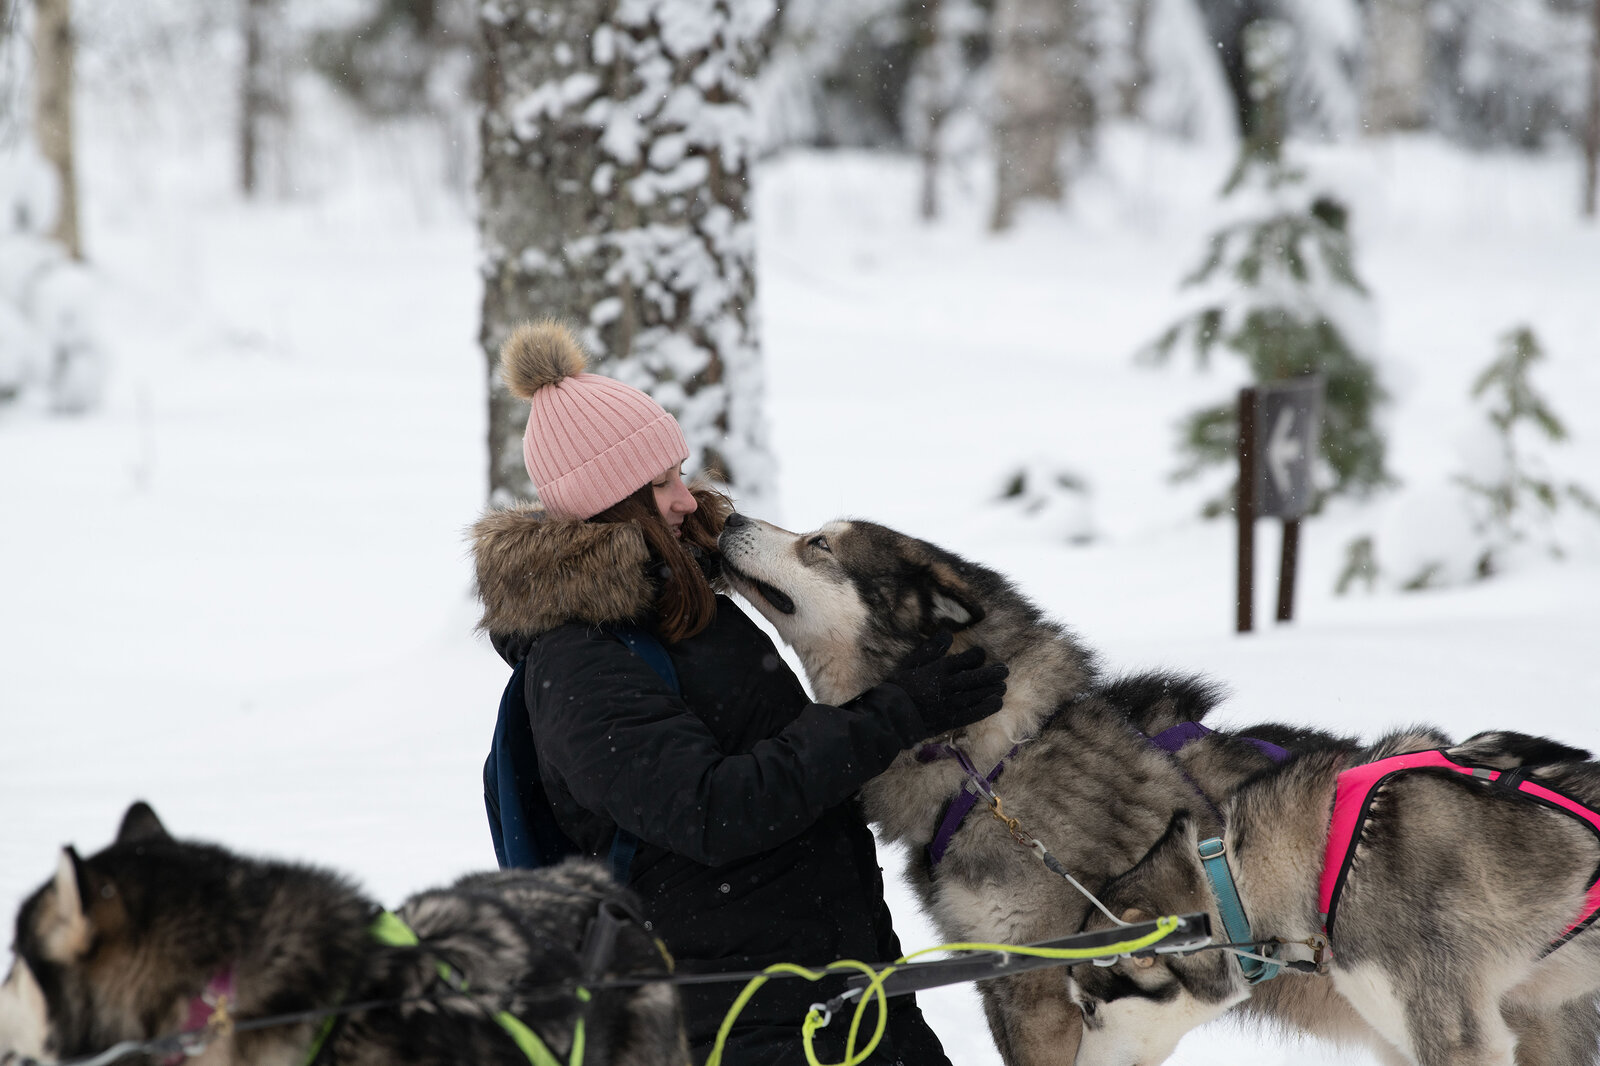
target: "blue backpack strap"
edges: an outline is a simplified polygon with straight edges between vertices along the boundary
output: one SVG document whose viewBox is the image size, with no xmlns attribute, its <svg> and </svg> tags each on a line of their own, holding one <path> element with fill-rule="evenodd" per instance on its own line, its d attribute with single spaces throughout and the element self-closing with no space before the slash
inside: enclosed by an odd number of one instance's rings
<svg viewBox="0 0 1600 1066">
<path fill-rule="evenodd" d="M 659 639 L 643 628 L 632 624 L 612 626 L 611 632 L 658 674 L 674 695 L 681 695 L 681 689 L 674 663 Z"/>
<path fill-rule="evenodd" d="M 538 774 L 537 756 L 527 718 L 525 691 L 526 660 L 518 661 L 502 695 L 491 748 L 483 769 L 484 801 L 499 868 L 535 868 L 551 865 L 581 850 L 560 830 Z M 635 625 L 615 626 L 609 631 L 656 672 L 675 695 L 680 692 L 676 669 L 664 647 L 654 635 Z M 639 841 L 635 835 L 619 828 L 614 834 L 609 851 L 610 871 L 618 883 L 626 884 Z"/>
<path fill-rule="evenodd" d="M 485 806 L 500 868 L 534 868 L 551 865 L 580 850 L 557 825 L 539 774 L 532 733 L 528 725 L 524 688 L 526 660 L 517 663 L 502 695 L 491 748 L 484 769 Z"/>
<path fill-rule="evenodd" d="M 484 800 L 498 866 L 503 869 L 528 865 L 532 859 L 527 843 L 527 829 L 520 798 L 515 791 L 516 775 L 511 743 L 508 739 L 508 721 L 516 721 L 513 717 L 523 691 L 525 663 L 519 660 L 502 695 L 490 750 L 483 768 Z"/>
</svg>

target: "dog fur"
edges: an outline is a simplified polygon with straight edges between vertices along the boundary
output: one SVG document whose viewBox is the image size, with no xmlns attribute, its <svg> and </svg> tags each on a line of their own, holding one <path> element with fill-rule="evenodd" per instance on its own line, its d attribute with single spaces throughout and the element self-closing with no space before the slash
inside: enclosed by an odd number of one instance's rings
<svg viewBox="0 0 1600 1066">
<path fill-rule="evenodd" d="M 1260 749 L 1243 739 L 1218 733 L 1192 743 L 1173 758 L 1146 738 L 1182 721 L 1198 721 L 1219 701 L 1218 689 L 1197 677 L 1150 673 L 1116 681 L 1103 680 L 1093 655 L 1065 628 L 1047 619 L 1002 576 L 943 549 L 871 522 L 839 521 L 800 535 L 736 514 L 721 537 L 724 576 L 799 654 L 818 700 L 838 705 L 886 678 L 909 651 L 941 627 L 954 631 L 953 652 L 977 645 L 1010 669 L 1002 710 L 950 738 L 985 772 L 1025 740 L 994 786 L 1008 815 L 1039 840 L 1092 892 L 1130 867 L 1163 835 L 1174 811 L 1199 807 L 1199 824 L 1220 830 L 1215 810 L 1242 781 L 1272 765 Z M 1018 844 L 981 804 L 966 818 L 936 870 L 924 855 L 946 807 L 966 781 L 953 759 L 923 762 L 909 750 L 862 790 L 866 813 L 884 837 L 909 847 L 908 877 L 943 936 L 952 941 L 1029 943 L 1076 933 L 1088 912 L 1089 902 Z M 1061 969 L 1043 969 L 979 985 L 993 1037 L 1008 1066 L 1040 1066 L 1070 1061 L 1078 1042 L 1082 1019 Z M 1266 725 L 1250 735 L 1300 749 L 1349 749 L 1355 744 L 1317 731 Z"/>
<path fill-rule="evenodd" d="M 579 1006 L 572 989 L 580 971 L 579 946 L 602 904 L 635 913 L 633 900 L 595 862 L 572 860 L 547 870 L 476 874 L 408 899 L 396 912 L 421 939 L 418 947 L 380 945 L 368 931 L 379 909 L 340 876 L 305 866 L 243 858 L 217 846 L 174 840 L 148 806 L 137 802 L 126 812 L 114 844 L 86 859 L 65 847 L 54 876 L 25 902 L 17 916 L 13 966 L 0 992 L 0 1063 L 27 1057 L 47 1063 L 95 1053 L 121 1041 L 149 1041 L 181 1030 L 191 1002 L 217 973 L 232 969 L 236 999 L 230 1011 L 239 1021 L 379 1000 L 395 1004 L 349 1014 L 330 1037 L 320 1061 L 327 1066 L 470 1063 L 526 1066 L 528 1059 L 492 1016 L 504 1008 L 526 1023 L 563 1062 L 573 1041 Z M 586 1013 L 586 1063 L 620 1066 L 679 1066 L 688 1062 L 676 992 L 669 984 L 650 984 L 621 990 L 596 990 Z M 193 1062 L 200 1066 L 300 1066 L 321 1021 L 220 1035 Z M 668 966 L 653 939 L 635 922 L 622 926 L 605 974 L 664 975 Z M 450 995 L 437 975 L 442 961 L 482 995 Z"/>
<path fill-rule="evenodd" d="M 1480 780 L 1445 770 L 1417 770 L 1386 780 L 1360 839 L 1332 933 L 1331 980 L 1286 974 L 1250 988 L 1231 954 L 1221 952 L 1121 961 L 1111 968 L 1074 970 L 1074 994 L 1086 1016 L 1086 1033 L 1076 1061 L 1082 1066 L 1153 1066 L 1167 1057 L 1183 1033 L 1247 998 L 1248 1011 L 1293 1027 L 1315 1029 L 1282 1008 L 1287 997 L 1308 984 L 1332 984 L 1359 1017 L 1366 1040 L 1385 1060 L 1431 1066 L 1520 1063 L 1526 1066 L 1572 1066 L 1600 1061 L 1600 937 L 1587 930 L 1547 956 L 1544 952 L 1580 911 L 1600 859 L 1600 840 L 1572 818 Z M 1492 768 L 1533 767 L 1528 777 L 1593 805 L 1600 802 L 1600 768 L 1586 752 L 1516 733 L 1484 733 L 1452 748 L 1437 734 L 1406 730 L 1353 757 L 1325 752 L 1304 755 L 1242 786 L 1224 807 L 1226 854 L 1254 934 L 1299 941 L 1321 932 L 1317 890 L 1336 779 L 1342 769 L 1395 754 L 1444 747 L 1455 760 Z M 1205 910 L 1220 930 L 1214 897 L 1198 858 L 1195 820 L 1181 812 L 1141 863 L 1107 887 L 1103 899 L 1124 918 Z M 1111 924 L 1093 915 L 1090 928 Z"/>
</svg>

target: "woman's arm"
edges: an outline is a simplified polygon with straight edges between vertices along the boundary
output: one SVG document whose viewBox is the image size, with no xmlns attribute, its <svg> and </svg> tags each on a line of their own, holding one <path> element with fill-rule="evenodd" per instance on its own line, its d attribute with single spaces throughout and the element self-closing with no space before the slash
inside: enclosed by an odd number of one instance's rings
<svg viewBox="0 0 1600 1066">
<path fill-rule="evenodd" d="M 922 739 L 923 721 L 911 699 L 898 686 L 879 686 L 841 708 L 810 704 L 787 727 L 743 753 L 724 755 L 706 724 L 640 659 L 608 634 L 570 630 L 545 637 L 529 658 L 528 699 L 541 760 L 555 773 L 581 806 L 602 814 L 640 839 L 707 865 L 718 865 L 771 848 L 799 834 L 829 808 L 845 800 L 890 763 L 898 752 Z"/>
</svg>

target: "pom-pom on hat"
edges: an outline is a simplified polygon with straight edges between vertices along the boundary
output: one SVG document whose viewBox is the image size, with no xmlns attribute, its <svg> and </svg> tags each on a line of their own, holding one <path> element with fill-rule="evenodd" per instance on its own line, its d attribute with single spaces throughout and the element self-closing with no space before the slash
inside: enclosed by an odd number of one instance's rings
<svg viewBox="0 0 1600 1066">
<path fill-rule="evenodd" d="M 527 471 L 547 512 L 557 518 L 586 519 L 615 504 L 689 457 L 688 445 L 676 420 L 644 392 L 611 378 L 586 372 L 587 357 L 568 328 L 552 320 L 518 326 L 500 350 L 501 378 L 514 395 L 532 405 L 522 444 Z"/>
</svg>

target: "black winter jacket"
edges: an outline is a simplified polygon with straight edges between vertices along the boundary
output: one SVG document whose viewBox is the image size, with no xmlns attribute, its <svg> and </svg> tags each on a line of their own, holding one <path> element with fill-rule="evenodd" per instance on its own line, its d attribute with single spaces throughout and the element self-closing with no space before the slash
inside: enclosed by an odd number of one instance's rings
<svg viewBox="0 0 1600 1066">
<path fill-rule="evenodd" d="M 629 876 L 653 928 L 674 955 L 680 972 L 747 971 L 784 961 L 820 966 L 838 959 L 891 960 L 902 954 L 886 908 L 874 841 L 853 794 L 902 750 L 919 740 L 920 715 L 902 691 L 886 684 L 839 708 L 813 704 L 765 634 L 731 600 L 718 596 L 716 618 L 705 631 L 668 647 L 682 691 L 675 697 L 656 673 L 605 628 L 620 621 L 649 625 L 654 589 L 643 539 L 632 526 L 558 521 L 528 507 L 490 513 L 474 531 L 485 627 L 508 662 L 528 658 L 525 691 L 543 781 L 563 830 L 590 853 L 604 855 L 618 826 L 641 839 Z M 773 980 L 746 1005 L 723 1060 L 730 1065 L 804 1062 L 798 1031 L 808 1005 L 837 992 L 798 980 Z M 948 1066 L 942 1050 L 909 997 L 892 1000 L 891 1026 L 873 1064 Z M 687 1029 L 697 1062 L 709 1051 L 718 1026 L 741 985 L 683 986 Z M 818 1034 L 823 1061 L 839 1061 L 847 1017 Z"/>
</svg>

